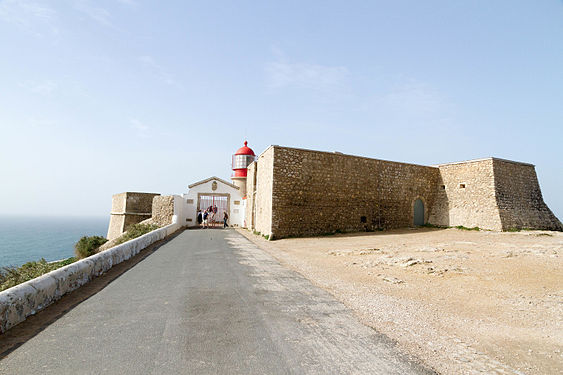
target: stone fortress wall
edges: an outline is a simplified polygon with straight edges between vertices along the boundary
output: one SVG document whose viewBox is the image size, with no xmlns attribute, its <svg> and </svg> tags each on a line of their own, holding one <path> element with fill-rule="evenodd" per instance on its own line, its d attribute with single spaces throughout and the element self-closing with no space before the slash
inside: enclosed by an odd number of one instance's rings
<svg viewBox="0 0 563 375">
<path fill-rule="evenodd" d="M 563 230 L 562 224 L 544 202 L 534 165 L 493 158 L 493 168 L 495 180 L 495 191 L 497 207 L 498 207 L 503 230 L 514 228 L 538 228 L 552 230 Z"/>
<path fill-rule="evenodd" d="M 112 196 L 112 206 L 107 237 L 109 241 L 118 237 L 132 225 L 139 223 L 152 217 L 153 197 L 161 195 L 156 193 L 124 192 Z"/>
<path fill-rule="evenodd" d="M 464 226 L 470 228 L 477 227 L 494 230 L 503 230 L 498 207 L 496 203 L 493 164 L 493 159 L 486 159 L 437 165 L 439 173 L 439 182 L 435 189 L 436 195 L 436 200 L 430 211 L 429 223 L 441 226 Z"/>
<path fill-rule="evenodd" d="M 490 230 L 533 229 L 563 230 L 562 224 L 544 203 L 534 165 L 495 158 L 489 158 L 430 166 L 426 166 L 374 159 L 342 154 L 276 146 L 270 146 L 248 167 L 247 192 L 245 211 L 245 226 L 271 238 L 315 235 L 337 232 L 366 231 L 414 226 L 415 201 L 420 200 L 424 206 L 424 223 L 443 226 L 477 227 Z M 180 197 L 148 193 L 126 192 L 112 196 L 112 209 L 108 235 L 109 241 L 119 236 L 131 225 L 148 220 L 161 226 L 171 224 L 175 216 L 181 215 Z"/>
<path fill-rule="evenodd" d="M 338 231 L 361 231 L 413 226 L 414 202 L 419 198 L 424 204 L 424 223 L 449 226 L 479 227 L 483 229 L 502 230 L 517 228 L 551 229 L 562 230 L 562 225 L 543 202 L 533 165 L 492 158 L 433 166 L 424 166 L 373 159 L 348 155 L 276 146 L 271 146 L 248 169 L 247 191 L 248 195 L 246 217 L 247 226 L 273 238 L 323 234 Z"/>
<path fill-rule="evenodd" d="M 436 185 L 438 174 L 436 168 L 357 157 L 341 154 L 273 146 L 267 150 L 268 158 L 259 157 L 256 163 L 258 171 L 262 169 L 273 170 L 271 187 L 264 188 L 267 183 L 259 173 L 257 177 L 257 196 L 262 197 L 262 204 L 257 200 L 255 208 L 250 203 L 247 207 L 248 211 L 256 210 L 256 230 L 276 238 L 292 236 L 312 235 L 338 231 L 358 231 L 409 226 L 411 224 L 414 201 L 419 198 L 426 204 L 431 204 L 435 198 L 431 187 Z M 264 198 L 269 194 L 268 189 L 272 190 L 271 203 Z M 272 204 L 267 209 L 260 206 L 265 204 Z M 271 210 L 271 223 L 267 222 Z"/>
</svg>

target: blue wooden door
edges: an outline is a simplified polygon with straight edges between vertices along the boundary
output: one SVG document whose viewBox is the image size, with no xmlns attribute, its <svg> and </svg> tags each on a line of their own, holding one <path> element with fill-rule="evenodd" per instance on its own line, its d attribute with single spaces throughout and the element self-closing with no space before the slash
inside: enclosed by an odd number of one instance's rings
<svg viewBox="0 0 563 375">
<path fill-rule="evenodd" d="M 421 199 L 417 199 L 414 203 L 414 225 L 416 226 L 420 225 L 424 225 L 424 204 Z"/>
</svg>

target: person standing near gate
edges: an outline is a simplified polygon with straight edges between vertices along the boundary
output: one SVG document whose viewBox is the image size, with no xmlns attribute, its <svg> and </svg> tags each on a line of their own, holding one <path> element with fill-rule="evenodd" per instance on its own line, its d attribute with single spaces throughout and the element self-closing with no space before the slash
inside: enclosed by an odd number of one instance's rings
<svg viewBox="0 0 563 375">
<path fill-rule="evenodd" d="M 209 214 L 206 209 L 206 211 L 203 214 L 203 228 L 207 228 L 208 226 L 208 218 Z"/>
<path fill-rule="evenodd" d="M 227 221 L 228 219 L 228 215 L 226 211 L 224 211 L 224 228 L 228 227 Z"/>
</svg>

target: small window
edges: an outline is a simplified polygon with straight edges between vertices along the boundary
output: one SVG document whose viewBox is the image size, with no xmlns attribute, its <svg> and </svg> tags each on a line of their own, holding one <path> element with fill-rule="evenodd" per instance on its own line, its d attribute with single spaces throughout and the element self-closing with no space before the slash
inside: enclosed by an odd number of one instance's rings
<svg viewBox="0 0 563 375">
<path fill-rule="evenodd" d="M 186 221 L 186 222 L 190 222 L 193 220 L 191 218 L 187 218 Z"/>
<path fill-rule="evenodd" d="M 187 204 L 194 204 L 194 200 L 192 199 L 187 199 Z"/>
<path fill-rule="evenodd" d="M 240 201 L 236 200 L 234 201 L 234 205 L 240 205 Z"/>
<path fill-rule="evenodd" d="M 441 185 L 441 189 L 444 190 L 445 190 L 446 186 L 445 185 Z"/>
<path fill-rule="evenodd" d="M 362 223 L 366 223 L 367 221 L 367 220 L 366 216 L 361 216 L 361 221 Z"/>
<path fill-rule="evenodd" d="M 464 184 L 460 184 L 459 186 L 460 188 L 464 188 L 467 186 Z"/>
</svg>

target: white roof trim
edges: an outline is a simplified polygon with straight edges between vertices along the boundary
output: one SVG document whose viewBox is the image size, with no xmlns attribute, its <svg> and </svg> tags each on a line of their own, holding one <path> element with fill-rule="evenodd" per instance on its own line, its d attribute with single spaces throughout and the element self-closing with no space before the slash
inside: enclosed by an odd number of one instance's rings
<svg viewBox="0 0 563 375">
<path fill-rule="evenodd" d="M 236 189 L 238 190 L 241 189 L 237 186 L 224 180 L 214 176 L 211 177 L 206 179 L 192 184 L 188 185 L 189 190 L 190 189 L 196 186 L 215 180 L 220 182 L 226 185 Z"/>
</svg>

